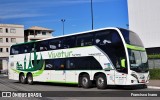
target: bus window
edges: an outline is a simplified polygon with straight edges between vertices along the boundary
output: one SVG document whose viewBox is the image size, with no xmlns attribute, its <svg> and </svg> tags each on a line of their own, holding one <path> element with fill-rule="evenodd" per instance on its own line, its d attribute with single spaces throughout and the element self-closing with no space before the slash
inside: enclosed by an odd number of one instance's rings
<svg viewBox="0 0 160 100">
<path fill-rule="evenodd" d="M 80 58 L 76 58 L 76 60 L 75 64 L 77 68 L 75 69 L 82 70 L 89 70 L 90 68 L 90 63 L 88 57 L 78 57 Z"/>
<path fill-rule="evenodd" d="M 32 52 L 36 51 L 36 43 L 31 43 L 29 44 L 30 46 L 29 50 L 30 49 L 29 51 Z"/>
<path fill-rule="evenodd" d="M 21 48 L 21 50 L 22 48 L 21 53 L 30 53 L 30 46 L 32 45 L 27 44 L 23 44 Z"/>
<path fill-rule="evenodd" d="M 70 58 L 66 60 L 66 70 L 74 70 L 75 68 L 75 62 L 76 58 Z"/>
<path fill-rule="evenodd" d="M 110 31 L 102 31 L 104 32 L 100 32 L 96 34 L 95 43 L 98 45 L 104 45 L 112 43 L 111 39 L 112 41 L 112 33 L 111 35 Z"/>
<path fill-rule="evenodd" d="M 93 57 L 88 57 L 88 61 L 90 62 L 90 66 L 92 70 L 101 70 L 102 68 L 99 62 Z"/>
<path fill-rule="evenodd" d="M 75 42 L 76 44 L 75 40 L 75 37 L 73 36 L 69 37 L 65 37 L 63 41 L 63 48 L 70 48 L 75 47 Z"/>
<path fill-rule="evenodd" d="M 45 70 L 54 70 L 54 60 L 52 59 L 46 59 L 45 62 L 46 63 L 45 66 Z"/>
<path fill-rule="evenodd" d="M 124 72 L 124 68 L 122 68 L 121 63 L 122 58 L 125 59 L 126 59 L 126 56 L 124 46 L 122 41 L 117 31 L 115 30 L 108 30 L 104 31 L 96 33 L 95 42 L 97 46 L 101 49 L 108 55 L 114 66 L 117 70 L 117 71 L 126 73 L 128 72 Z M 125 71 L 127 71 L 126 69 Z"/>
<path fill-rule="evenodd" d="M 62 48 L 62 41 L 60 39 L 57 39 L 53 40 L 49 40 L 49 47 L 51 50 L 60 49 Z"/>
<path fill-rule="evenodd" d="M 84 34 L 86 35 L 81 35 L 77 36 L 77 44 L 78 48 L 80 46 L 89 46 L 93 45 L 93 41 L 94 37 L 93 34 Z"/>
<path fill-rule="evenodd" d="M 11 55 L 15 55 L 20 53 L 20 48 L 17 46 L 12 46 L 11 49 Z"/>
<path fill-rule="evenodd" d="M 41 41 L 36 44 L 36 48 L 37 52 L 40 51 L 47 51 L 48 49 L 48 41 Z"/>
<path fill-rule="evenodd" d="M 64 70 L 65 68 L 65 59 L 54 59 L 54 62 L 55 70 Z"/>
</svg>

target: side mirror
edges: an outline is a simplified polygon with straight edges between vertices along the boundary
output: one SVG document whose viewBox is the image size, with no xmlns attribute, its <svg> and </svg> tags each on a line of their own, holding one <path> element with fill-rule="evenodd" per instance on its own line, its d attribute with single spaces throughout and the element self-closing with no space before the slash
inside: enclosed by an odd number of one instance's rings
<svg viewBox="0 0 160 100">
<path fill-rule="evenodd" d="M 126 66 L 125 65 L 125 61 L 127 60 L 123 59 L 121 61 L 121 67 L 125 68 Z"/>
</svg>

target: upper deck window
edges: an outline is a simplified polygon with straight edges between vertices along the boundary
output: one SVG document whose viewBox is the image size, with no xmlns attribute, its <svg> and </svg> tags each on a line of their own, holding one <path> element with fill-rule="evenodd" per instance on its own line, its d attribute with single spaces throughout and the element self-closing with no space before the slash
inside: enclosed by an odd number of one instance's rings
<svg viewBox="0 0 160 100">
<path fill-rule="evenodd" d="M 142 41 L 141 40 L 137 34 L 131 31 L 125 29 L 121 29 L 119 30 L 123 33 L 122 34 L 124 37 L 126 43 L 129 44 L 133 45 L 138 46 L 144 47 Z"/>
</svg>

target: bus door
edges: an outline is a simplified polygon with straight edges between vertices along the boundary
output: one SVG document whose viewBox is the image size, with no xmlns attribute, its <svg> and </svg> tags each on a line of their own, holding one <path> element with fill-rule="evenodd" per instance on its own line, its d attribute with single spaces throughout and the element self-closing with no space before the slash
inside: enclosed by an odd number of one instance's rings
<svg viewBox="0 0 160 100">
<path fill-rule="evenodd" d="M 127 80 L 127 67 L 126 60 L 124 59 L 120 59 L 120 63 L 118 64 L 116 64 L 115 69 L 116 67 L 115 74 L 115 84 L 120 85 L 125 85 L 125 84 Z"/>
</svg>

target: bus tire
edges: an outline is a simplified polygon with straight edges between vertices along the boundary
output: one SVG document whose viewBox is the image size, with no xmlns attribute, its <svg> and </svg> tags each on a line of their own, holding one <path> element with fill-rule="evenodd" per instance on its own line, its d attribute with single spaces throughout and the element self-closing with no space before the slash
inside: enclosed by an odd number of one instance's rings
<svg viewBox="0 0 160 100">
<path fill-rule="evenodd" d="M 24 75 L 25 74 L 20 74 L 20 76 L 19 81 L 23 84 L 27 83 L 26 82 L 26 79 Z"/>
<path fill-rule="evenodd" d="M 96 84 L 98 89 L 106 89 L 107 87 L 107 80 L 105 75 L 101 74 L 97 76 L 96 80 Z"/>
<path fill-rule="evenodd" d="M 30 85 L 34 84 L 33 83 L 33 78 L 32 74 L 28 74 L 27 77 L 27 83 Z"/>
<path fill-rule="evenodd" d="M 82 86 L 84 88 L 90 88 L 92 85 L 92 83 L 89 77 L 89 75 L 85 74 L 80 78 L 81 87 Z"/>
</svg>

